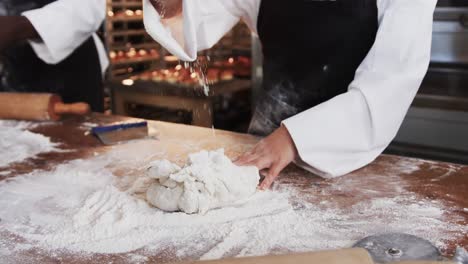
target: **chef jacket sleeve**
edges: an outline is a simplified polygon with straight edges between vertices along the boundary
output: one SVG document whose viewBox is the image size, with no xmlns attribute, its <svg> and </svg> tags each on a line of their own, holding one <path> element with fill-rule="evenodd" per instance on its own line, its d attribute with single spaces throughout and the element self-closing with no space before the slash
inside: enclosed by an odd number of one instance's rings
<svg viewBox="0 0 468 264">
<path fill-rule="evenodd" d="M 375 43 L 355 74 L 355 79 L 349 86 L 348 92 L 288 119 L 283 121 L 283 125 L 287 128 L 297 148 L 300 157 L 297 163 L 307 169 L 324 177 L 335 177 L 349 173 L 370 163 L 388 146 L 395 136 L 419 88 L 427 70 L 430 59 L 433 14 L 437 0 L 393 0 L 391 1 L 381 1 L 379 8 L 386 8 L 379 22 L 379 27 Z"/>
<path fill-rule="evenodd" d="M 96 32 L 104 20 L 106 11 L 106 1 L 102 0 L 59 0 L 40 8 L 24 12 L 22 15 L 28 18 L 38 33 L 42 41 L 29 41 L 37 56 L 47 63 L 52 64 L 57 64 L 67 57 L 77 48 Z"/>
<path fill-rule="evenodd" d="M 168 50 L 172 54 L 185 61 L 195 61 L 198 51 L 210 48 L 215 44 L 242 18 L 252 29 L 255 22 L 260 0 L 183 0 L 183 11 L 180 16 L 168 19 L 162 19 L 161 17 L 151 4 L 149 0 L 143 0 L 144 18 L 144 23 L 147 31 L 154 39 Z"/>
</svg>

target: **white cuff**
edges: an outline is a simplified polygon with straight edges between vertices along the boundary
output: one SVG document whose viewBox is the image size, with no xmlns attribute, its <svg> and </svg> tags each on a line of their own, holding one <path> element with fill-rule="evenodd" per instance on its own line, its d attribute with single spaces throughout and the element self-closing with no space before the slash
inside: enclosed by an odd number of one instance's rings
<svg viewBox="0 0 468 264">
<path fill-rule="evenodd" d="M 51 18 L 44 19 L 44 17 L 48 17 L 47 14 L 43 14 L 41 9 L 36 9 L 22 13 L 31 23 L 34 27 L 40 37 L 42 41 L 28 40 L 31 46 L 38 57 L 48 64 L 56 64 L 60 62 L 70 54 L 62 50 L 56 45 L 58 41 L 48 29 L 54 27 L 55 21 Z"/>
<path fill-rule="evenodd" d="M 305 150 L 303 149 L 304 143 L 303 145 L 304 140 L 295 132 L 301 129 L 305 129 L 304 124 L 302 119 L 294 118 L 301 114 L 297 114 L 299 115 L 294 116 L 283 121 L 282 124 L 288 131 L 293 141 L 298 152 L 298 157 L 293 161 L 296 165 L 314 174 L 323 178 L 332 178 L 336 177 L 319 169 L 308 164 L 304 161 L 302 157 Z"/>
<path fill-rule="evenodd" d="M 195 25 L 196 23 L 194 19 L 192 7 L 187 3 L 191 1 L 183 1 L 183 19 L 183 29 L 184 39 L 187 50 L 186 50 L 175 40 L 169 27 L 165 27 L 161 21 L 161 17 L 156 10 L 151 4 L 149 0 L 143 0 L 144 23 L 146 30 L 151 37 L 167 49 L 172 54 L 185 61 L 194 61 L 197 57 L 197 47 L 195 29 Z"/>
<path fill-rule="evenodd" d="M 49 64 L 55 64 L 59 63 L 62 59 L 55 59 L 61 56 L 58 54 L 53 54 L 45 42 L 48 38 L 47 33 L 40 29 L 47 28 L 47 25 L 39 26 L 37 25 L 44 24 L 48 23 L 39 17 L 41 16 L 37 14 L 36 11 L 28 11 L 21 14 L 29 20 L 36 30 L 43 41 L 39 41 L 31 40 L 28 41 L 33 49 L 37 56 L 45 62 Z"/>
</svg>

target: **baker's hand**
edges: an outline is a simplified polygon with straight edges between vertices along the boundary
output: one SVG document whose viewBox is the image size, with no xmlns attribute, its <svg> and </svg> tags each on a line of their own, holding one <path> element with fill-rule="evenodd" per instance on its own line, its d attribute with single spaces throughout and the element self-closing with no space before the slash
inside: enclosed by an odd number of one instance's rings
<svg viewBox="0 0 468 264">
<path fill-rule="evenodd" d="M 0 53 L 4 49 L 18 42 L 23 41 L 27 39 L 31 39 L 38 38 L 38 33 L 30 22 L 26 17 L 20 16 L 0 16 L 0 25 L 8 25 L 6 26 L 0 26 Z"/>
<path fill-rule="evenodd" d="M 262 140 L 250 151 L 241 156 L 235 163 L 240 166 L 256 166 L 262 173 L 265 177 L 263 181 L 260 185 L 260 189 L 264 190 L 269 188 L 273 182 L 279 175 L 282 170 L 296 158 L 297 154 L 297 150 L 293 141 L 285 126 L 281 126 L 270 135 Z"/>
<path fill-rule="evenodd" d="M 1 26 L 0 29 L 0 52 L 7 47 L 11 45 L 14 41 L 15 37 L 13 36 L 12 27 L 10 26 Z M 9 17 L 5 16 L 0 16 L 0 25 L 11 25 Z"/>
<path fill-rule="evenodd" d="M 166 19 L 171 18 L 178 15 L 182 13 L 182 0 L 150 0 L 151 3 L 156 10 L 157 10 L 161 17 Z"/>
</svg>

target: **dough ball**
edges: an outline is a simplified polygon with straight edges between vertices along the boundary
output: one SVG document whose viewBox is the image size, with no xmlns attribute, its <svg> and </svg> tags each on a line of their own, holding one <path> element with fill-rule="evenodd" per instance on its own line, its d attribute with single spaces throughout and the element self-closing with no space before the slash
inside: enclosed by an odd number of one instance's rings
<svg viewBox="0 0 468 264">
<path fill-rule="evenodd" d="M 151 162 L 147 172 L 148 177 L 155 179 L 161 179 L 168 178 L 170 174 L 180 170 L 181 168 L 175 164 L 167 160 L 158 160 Z"/>
<path fill-rule="evenodd" d="M 183 193 L 183 187 L 177 186 L 174 188 L 170 188 L 163 186 L 158 183 L 153 183 L 147 191 L 147 199 L 149 203 L 158 208 L 164 211 L 173 212 L 180 210 L 178 204 L 181 197 Z"/>
<path fill-rule="evenodd" d="M 196 213 L 205 213 L 209 210 L 244 202 L 256 192 L 260 177 L 258 169 L 252 166 L 246 167 L 241 167 L 234 164 L 225 154 L 223 149 L 215 151 L 203 151 L 189 155 L 187 164 L 182 168 L 165 160 L 153 162 L 149 172 L 157 182 L 153 184 L 147 192 L 148 201 L 155 206 L 165 211 L 182 211 L 189 214 Z"/>
</svg>

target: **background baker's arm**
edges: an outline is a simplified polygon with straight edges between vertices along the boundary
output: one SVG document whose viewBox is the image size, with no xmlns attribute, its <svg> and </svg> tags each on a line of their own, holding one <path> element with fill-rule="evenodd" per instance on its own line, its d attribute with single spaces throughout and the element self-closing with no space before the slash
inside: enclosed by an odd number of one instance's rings
<svg viewBox="0 0 468 264">
<path fill-rule="evenodd" d="M 300 157 L 299 164 L 310 170 L 327 177 L 339 176 L 365 166 L 381 154 L 395 136 L 406 114 L 408 109 L 418 90 L 427 70 L 430 59 L 430 54 L 433 14 L 437 0 L 394 0 L 392 1 L 381 1 L 379 8 L 386 8 L 381 19 L 376 41 L 366 58 L 357 71 L 355 79 L 349 86 L 349 91 L 283 122 L 294 141 Z"/>
<path fill-rule="evenodd" d="M 86 40 L 94 34 L 104 20 L 106 11 L 106 1 L 102 0 L 59 0 L 41 8 L 24 12 L 23 15 L 32 23 L 40 38 L 39 40 L 31 40 L 30 42 L 38 57 L 47 63 L 52 64 L 58 63 L 67 57 Z"/>
<path fill-rule="evenodd" d="M 182 4 L 182 8 L 172 6 L 160 14 L 156 9 L 160 10 L 164 9 L 153 3 L 162 2 L 163 7 L 165 0 L 159 0 L 153 1 L 147 0 L 143 0 L 144 16 L 145 27 L 150 35 L 170 52 L 185 61 L 192 61 L 196 59 L 197 51 L 208 49 L 218 42 L 220 38 L 226 34 L 241 18 L 244 18 L 248 24 L 253 25 L 255 19 L 251 18 L 258 12 L 257 7 L 260 0 L 177 0 L 168 2 Z"/>
<path fill-rule="evenodd" d="M 0 16 L 0 25 L 9 25 L 0 27 L 0 53 L 4 49 L 18 42 L 33 38 L 38 38 L 37 32 L 33 26 L 27 18 L 22 16 Z"/>
</svg>

